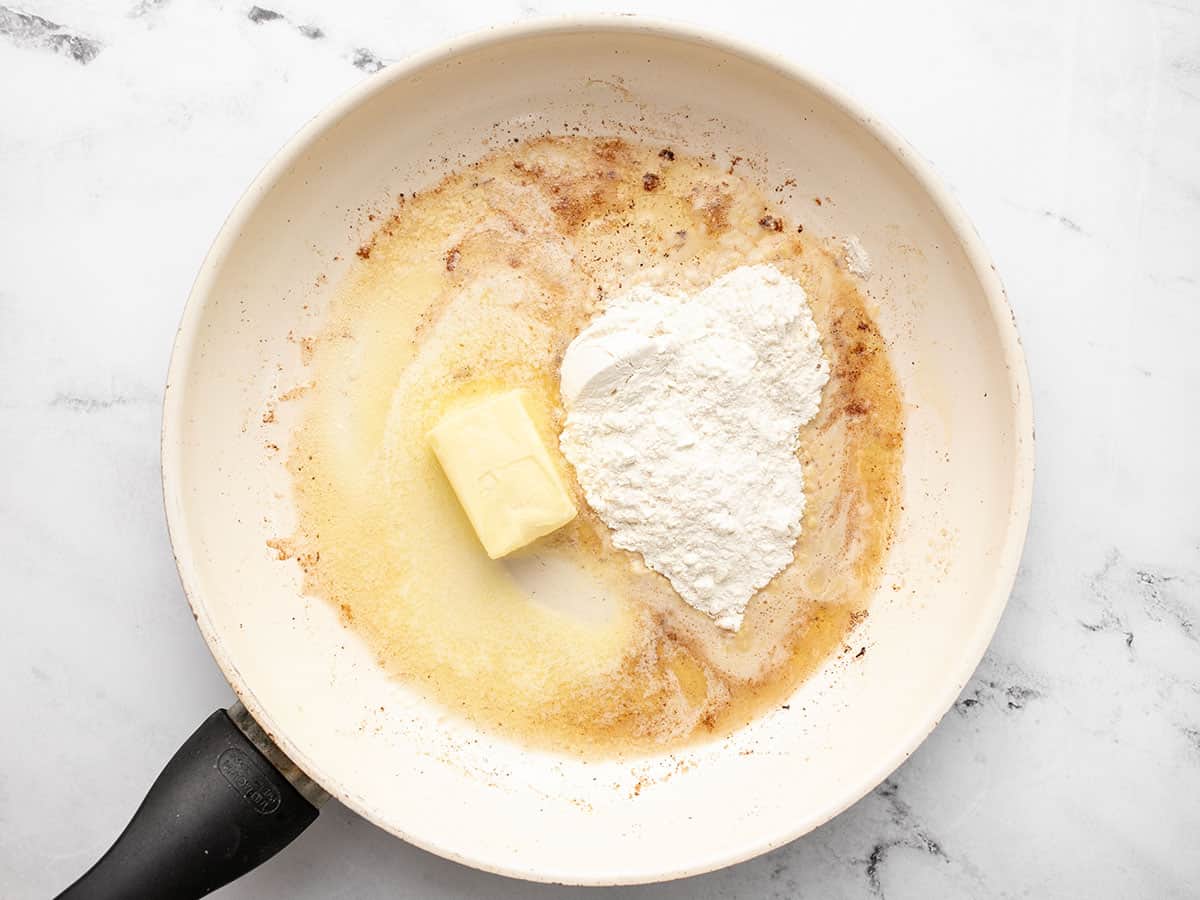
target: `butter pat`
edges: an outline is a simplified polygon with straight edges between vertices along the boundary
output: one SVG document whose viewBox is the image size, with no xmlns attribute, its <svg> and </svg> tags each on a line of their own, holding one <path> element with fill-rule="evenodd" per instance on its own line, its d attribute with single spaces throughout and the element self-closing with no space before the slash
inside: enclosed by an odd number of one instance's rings
<svg viewBox="0 0 1200 900">
<path fill-rule="evenodd" d="M 464 406 L 445 415 L 428 434 L 429 442 L 487 554 L 494 559 L 507 555 L 574 519 L 577 511 L 526 408 L 523 390 L 511 390 Z"/>
</svg>

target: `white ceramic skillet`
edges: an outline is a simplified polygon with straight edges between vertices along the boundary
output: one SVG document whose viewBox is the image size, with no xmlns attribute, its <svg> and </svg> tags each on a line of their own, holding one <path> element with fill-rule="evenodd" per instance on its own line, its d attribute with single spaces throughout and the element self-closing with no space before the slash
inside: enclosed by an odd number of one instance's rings
<svg viewBox="0 0 1200 900">
<path fill-rule="evenodd" d="M 519 878 L 585 884 L 649 882 L 705 872 L 752 857 L 806 833 L 865 795 L 913 752 L 958 695 L 986 649 L 1012 586 L 1029 514 L 1033 463 L 1032 419 L 1025 363 L 1000 281 L 973 228 L 927 167 L 903 141 L 834 89 L 788 62 L 689 28 L 622 18 L 527 24 L 461 39 L 380 72 L 314 119 L 258 176 L 219 233 L 184 311 L 166 389 L 162 449 L 165 501 L 178 570 L 201 631 L 241 703 L 214 715 L 171 762 L 125 835 L 70 896 L 188 896 L 209 890 L 264 860 L 312 820 L 323 790 L 397 836 L 450 859 Z M 271 401 L 305 379 L 294 335 L 310 334 L 370 226 L 361 210 L 390 208 L 395 193 L 423 189 L 500 141 L 578 126 L 583 133 L 636 137 L 695 153 L 744 156 L 765 185 L 796 184 L 783 198 L 787 213 L 816 234 L 859 237 L 873 261 L 868 287 L 906 399 L 904 507 L 885 575 L 852 648 L 803 685 L 787 705 L 724 740 L 661 756 L 620 763 L 589 763 L 534 751 L 471 729 L 386 676 L 325 603 L 302 596 L 298 567 L 278 560 L 265 543 L 292 528 L 285 458 L 290 405 Z"/>
</svg>

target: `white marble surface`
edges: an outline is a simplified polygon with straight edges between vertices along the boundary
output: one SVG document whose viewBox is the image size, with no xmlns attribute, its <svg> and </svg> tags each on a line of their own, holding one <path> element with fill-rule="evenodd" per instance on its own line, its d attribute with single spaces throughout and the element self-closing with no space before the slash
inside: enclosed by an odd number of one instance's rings
<svg viewBox="0 0 1200 900">
<path fill-rule="evenodd" d="M 1031 363 L 1039 438 L 1037 497 L 1022 573 L 995 642 L 976 677 L 933 736 L 889 782 L 826 827 L 766 857 L 686 883 L 612 891 L 612 897 L 1196 897 L 1200 891 L 1200 494 L 1196 447 L 1200 389 L 1200 2 L 862 3 L 659 2 L 637 10 L 712 25 L 790 55 L 836 81 L 888 119 L 933 161 L 973 216 L 1006 279 Z M 568 9 L 542 0 L 507 3 L 261 0 L 281 17 L 250 16 L 250 3 L 191 0 L 0 0 L 0 598 L 1 602 L 0 897 L 47 897 L 88 866 L 124 824 L 151 777 L 203 715 L 230 698 L 182 599 L 165 533 L 158 477 L 159 399 L 171 341 L 188 286 L 220 221 L 260 166 L 306 118 L 373 68 L 466 29 Z M 591 892 L 525 885 L 465 869 L 404 845 L 334 805 L 292 848 L 221 895 L 229 897 L 575 897 Z"/>
</svg>

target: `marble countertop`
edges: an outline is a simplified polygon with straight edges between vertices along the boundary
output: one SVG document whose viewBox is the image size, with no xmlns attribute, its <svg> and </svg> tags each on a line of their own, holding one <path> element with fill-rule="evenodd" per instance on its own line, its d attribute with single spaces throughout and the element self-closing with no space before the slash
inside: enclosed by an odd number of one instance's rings
<svg viewBox="0 0 1200 900">
<path fill-rule="evenodd" d="M 917 753 L 879 789 L 815 833 L 754 861 L 682 883 L 610 891 L 611 897 L 1194 897 L 1200 894 L 1200 428 L 1200 4 L 1193 0 L 976 4 L 846 2 L 775 7 L 767 3 L 706 4 L 659 0 L 636 10 L 713 26 L 791 56 L 843 86 L 905 134 L 931 160 L 973 217 L 1005 278 L 1030 361 L 1040 448 L 1032 526 L 1015 592 L 990 652 L 957 704 Z M 0 896 L 46 898 L 85 869 L 120 831 L 151 778 L 204 714 L 232 698 L 193 623 L 178 584 L 164 526 L 158 468 L 159 403 L 171 341 L 192 277 L 223 218 L 259 167 L 311 114 L 378 67 L 469 28 L 568 10 L 548 0 L 323 3 L 318 0 L 123 0 L 0 0 L 0 597 L 3 601 L 0 784 Z M 526 885 L 466 869 L 405 845 L 334 804 L 293 847 L 220 895 L 228 898 L 577 897 L 591 891 Z"/>
</svg>

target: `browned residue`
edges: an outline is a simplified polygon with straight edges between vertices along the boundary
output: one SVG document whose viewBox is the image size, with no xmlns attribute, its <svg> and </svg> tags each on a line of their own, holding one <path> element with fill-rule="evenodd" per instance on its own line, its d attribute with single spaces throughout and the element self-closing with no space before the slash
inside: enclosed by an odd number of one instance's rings
<svg viewBox="0 0 1200 900">
<path fill-rule="evenodd" d="M 312 388 L 312 384 L 303 384 L 294 387 L 281 394 L 278 398 L 279 402 L 289 402 L 298 399 L 308 393 Z"/>
<path fill-rule="evenodd" d="M 607 162 L 617 162 L 623 152 L 627 150 L 627 143 L 623 140 L 619 138 L 599 140 L 596 144 L 596 155 Z"/>
<path fill-rule="evenodd" d="M 729 226 L 729 215 L 732 199 L 729 193 L 716 186 L 710 186 L 705 188 L 697 188 L 692 197 L 693 205 L 699 213 L 710 234 L 718 235 L 728 230 Z"/>
<path fill-rule="evenodd" d="M 291 559 L 295 554 L 293 543 L 290 539 L 275 538 L 266 540 L 266 545 L 276 552 L 277 559 L 282 560 Z"/>
</svg>

